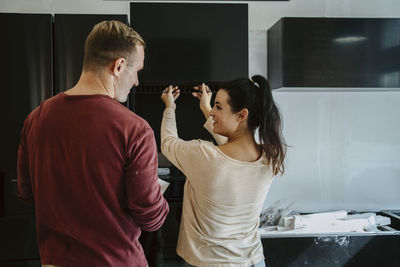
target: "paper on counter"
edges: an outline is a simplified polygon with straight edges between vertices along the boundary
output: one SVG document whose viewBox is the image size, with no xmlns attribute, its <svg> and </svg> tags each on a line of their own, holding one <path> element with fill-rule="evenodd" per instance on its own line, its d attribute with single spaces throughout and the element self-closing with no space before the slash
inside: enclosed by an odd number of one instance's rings
<svg viewBox="0 0 400 267">
<path fill-rule="evenodd" d="M 295 229 L 307 227 L 312 227 L 321 225 L 328 224 L 334 220 L 343 219 L 348 215 L 346 211 L 344 210 L 340 210 L 338 211 L 324 212 L 320 213 L 316 213 L 304 215 L 294 215 L 293 217 L 294 219 L 292 223 L 293 223 L 293 229 Z"/>
<path fill-rule="evenodd" d="M 383 225 L 390 225 L 390 218 L 378 215 L 374 213 L 364 213 L 347 215 L 347 211 L 335 211 L 331 212 L 319 213 L 312 214 L 287 216 L 282 219 L 282 224 L 274 226 L 264 227 L 259 229 L 260 234 L 266 235 L 277 234 L 319 234 L 334 233 L 357 232 L 377 232 L 381 231 L 376 226 Z"/>
<path fill-rule="evenodd" d="M 169 185 L 169 183 L 159 178 L 158 177 L 158 181 L 161 187 L 161 193 L 164 194 L 164 193 L 168 187 Z"/>
</svg>

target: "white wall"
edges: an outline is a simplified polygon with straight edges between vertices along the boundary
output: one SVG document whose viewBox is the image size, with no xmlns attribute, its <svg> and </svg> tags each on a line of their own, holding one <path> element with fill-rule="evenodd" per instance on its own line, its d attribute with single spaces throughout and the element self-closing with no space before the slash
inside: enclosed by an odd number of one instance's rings
<svg viewBox="0 0 400 267">
<path fill-rule="evenodd" d="M 92 0 L 0 0 L 0 12 L 19 13 L 70 13 L 93 14 L 99 13 L 102 14 L 129 14 L 129 1 L 114 1 Z"/>
<path fill-rule="evenodd" d="M 254 2 L 249 5 L 249 12 L 250 16 L 249 21 L 249 27 L 251 30 L 256 29 L 267 29 L 281 17 L 400 17 L 400 1 L 396 0 L 319 0 L 291 0 L 288 2 Z"/>
<path fill-rule="evenodd" d="M 284 124 L 284 133 L 287 143 L 292 146 L 287 151 L 286 170 L 284 177 L 276 177 L 266 201 L 265 207 L 280 199 L 285 199 L 289 202 L 296 201 L 295 209 L 303 211 L 319 211 L 340 209 L 359 210 L 400 209 L 400 117 L 400 92 L 275 92 L 274 96 L 282 111 Z"/>
<path fill-rule="evenodd" d="M 267 206 L 281 198 L 296 202 L 294 208 L 300 211 L 318 211 L 340 209 L 400 209 L 400 120 L 397 116 L 400 112 L 400 92 L 377 92 L 274 92 L 275 99 L 280 107 L 284 118 L 284 133 L 287 143 L 292 146 L 288 150 L 285 175 L 275 179 L 265 204 Z M 287 2 L 255 2 L 249 4 L 249 45 L 250 75 L 257 74 L 266 75 L 266 30 L 281 17 L 400 17 L 400 0 L 291 0 Z M 75 0 L 0 0 L 0 12 L 33 13 L 100 13 L 129 14 L 129 1 Z"/>
<path fill-rule="evenodd" d="M 400 89 L 395 92 L 334 92 L 274 92 L 274 97 L 281 109 L 284 123 L 284 133 L 287 143 L 292 146 L 287 150 L 286 171 L 283 177 L 276 178 L 267 197 L 264 208 L 281 199 L 285 199 L 287 204 L 295 200 L 294 209 L 307 212 L 333 210 L 337 209 L 362 210 L 400 209 L 400 117 Z M 400 17 L 400 1 L 393 0 L 374 1 L 370 0 L 292 0 L 288 2 L 262 2 L 249 4 L 249 44 L 250 76 L 256 74 L 267 75 L 266 32 L 280 17 Z"/>
</svg>

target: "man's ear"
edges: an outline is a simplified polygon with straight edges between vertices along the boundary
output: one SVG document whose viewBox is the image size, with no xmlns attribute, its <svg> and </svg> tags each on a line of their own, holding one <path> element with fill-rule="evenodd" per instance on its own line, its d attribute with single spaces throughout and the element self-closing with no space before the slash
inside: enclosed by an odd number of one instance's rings
<svg viewBox="0 0 400 267">
<path fill-rule="evenodd" d="M 111 66 L 111 71 L 114 76 L 119 77 L 121 73 L 124 69 L 125 68 L 127 63 L 125 59 L 121 57 L 116 59 L 112 62 L 110 68 Z"/>
<path fill-rule="evenodd" d="M 239 121 L 245 121 L 247 118 L 249 113 L 248 109 L 245 108 L 243 109 L 242 110 L 238 112 L 238 115 Z"/>
</svg>

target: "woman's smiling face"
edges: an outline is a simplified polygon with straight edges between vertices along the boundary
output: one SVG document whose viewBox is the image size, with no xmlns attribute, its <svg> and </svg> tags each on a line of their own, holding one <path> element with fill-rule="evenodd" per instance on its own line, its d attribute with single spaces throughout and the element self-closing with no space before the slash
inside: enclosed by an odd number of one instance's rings
<svg viewBox="0 0 400 267">
<path fill-rule="evenodd" d="M 228 93 L 224 89 L 220 89 L 216 95 L 215 102 L 210 114 L 213 118 L 214 124 L 213 122 L 214 130 L 213 128 L 214 133 L 225 136 L 230 136 L 238 128 L 240 120 L 238 118 L 238 113 L 232 113 L 231 107 L 228 103 L 229 97 Z"/>
</svg>

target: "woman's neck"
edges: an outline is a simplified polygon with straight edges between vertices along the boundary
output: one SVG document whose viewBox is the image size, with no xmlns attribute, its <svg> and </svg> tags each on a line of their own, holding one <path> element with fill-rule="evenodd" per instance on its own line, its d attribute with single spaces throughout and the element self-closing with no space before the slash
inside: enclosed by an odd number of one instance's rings
<svg viewBox="0 0 400 267">
<path fill-rule="evenodd" d="M 253 162 L 257 160 L 261 157 L 262 153 L 262 149 L 256 142 L 253 133 L 247 132 L 237 132 L 228 137 L 228 141 L 226 144 L 219 146 L 220 150 L 225 154 L 235 159 L 246 162 Z"/>
<path fill-rule="evenodd" d="M 258 146 L 255 140 L 254 135 L 253 133 L 246 128 L 247 129 L 239 129 L 232 134 L 233 135 L 228 136 L 228 143 L 237 143 L 246 146 Z"/>
</svg>

